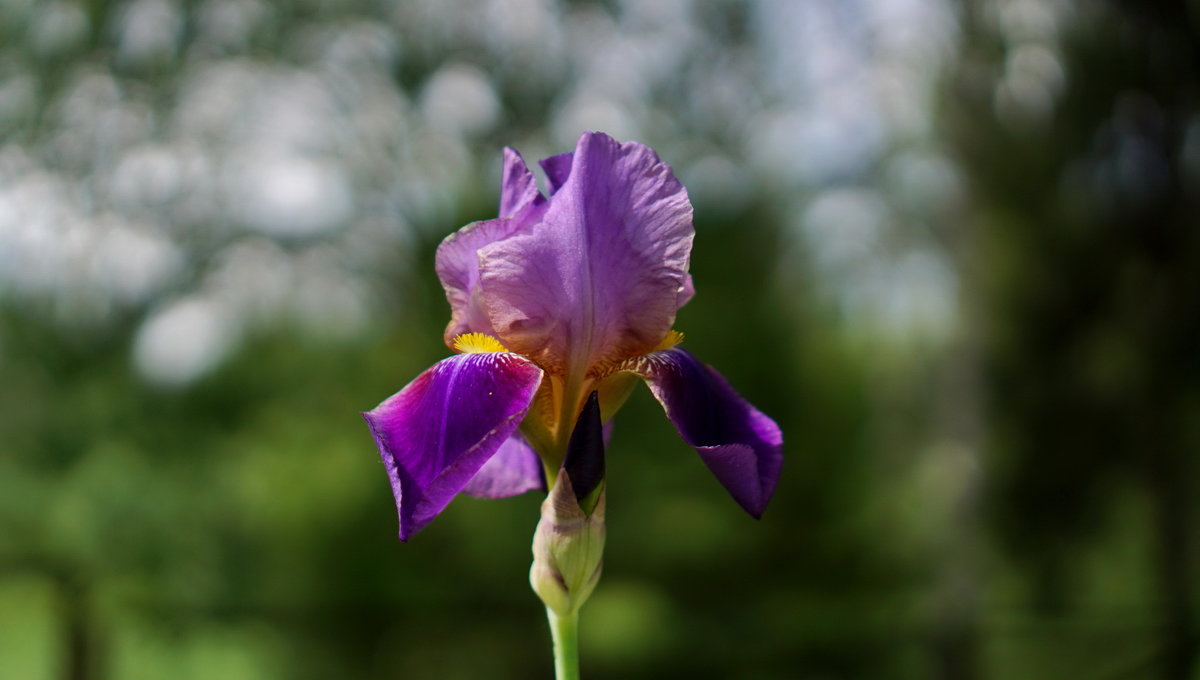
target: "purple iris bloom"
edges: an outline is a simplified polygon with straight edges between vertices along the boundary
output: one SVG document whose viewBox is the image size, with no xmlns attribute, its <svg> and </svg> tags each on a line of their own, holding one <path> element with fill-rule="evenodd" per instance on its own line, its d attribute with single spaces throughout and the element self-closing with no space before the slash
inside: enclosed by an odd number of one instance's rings
<svg viewBox="0 0 1200 680">
<path fill-rule="evenodd" d="M 470 224 L 445 239 L 438 249 L 436 268 L 453 312 L 444 340 L 458 354 L 440 361 L 365 416 L 388 470 L 399 513 L 401 540 L 406 540 L 430 522 L 461 491 L 480 497 L 504 497 L 546 487 L 561 465 L 573 427 L 589 394 L 598 392 L 602 418 L 607 424 L 639 380 L 645 381 L 681 435 L 734 498 L 748 512 L 758 518 L 772 496 L 782 464 L 782 435 L 776 423 L 737 395 L 722 376 L 677 345 L 683 337 L 672 328 L 677 312 L 694 294 L 688 267 L 693 238 L 692 209 L 685 189 L 652 149 L 637 143 L 621 144 L 603 133 L 588 132 L 581 136 L 574 151 L 540 161 L 548 179 L 549 197 L 543 195 L 518 152 L 505 148 L 499 218 Z"/>
</svg>

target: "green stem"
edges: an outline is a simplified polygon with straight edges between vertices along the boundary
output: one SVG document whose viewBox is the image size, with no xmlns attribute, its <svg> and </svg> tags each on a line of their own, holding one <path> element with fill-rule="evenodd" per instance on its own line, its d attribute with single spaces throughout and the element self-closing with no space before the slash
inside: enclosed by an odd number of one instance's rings
<svg viewBox="0 0 1200 680">
<path fill-rule="evenodd" d="M 548 608 L 547 613 L 552 635 L 556 677 L 557 680 L 580 680 L 579 666 L 578 641 L 578 612 L 560 616 Z"/>
</svg>

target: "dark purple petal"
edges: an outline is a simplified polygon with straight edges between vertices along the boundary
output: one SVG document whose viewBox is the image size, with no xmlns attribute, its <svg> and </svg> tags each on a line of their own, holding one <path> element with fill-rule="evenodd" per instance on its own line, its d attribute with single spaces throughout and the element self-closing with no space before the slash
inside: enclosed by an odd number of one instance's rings
<svg viewBox="0 0 1200 680">
<path fill-rule="evenodd" d="M 525 414 L 540 383 L 543 372 L 525 358 L 509 353 L 476 353 L 453 356 L 439 362 L 370 412 L 364 413 L 388 471 L 398 508 L 400 540 L 406 540 L 426 525 L 460 492 L 517 428 Z"/>
<path fill-rule="evenodd" d="M 506 147 L 504 151 L 501 192 L 499 214 L 499 218 L 518 217 L 524 210 L 544 204 L 545 200 L 538 189 L 534 176 L 528 169 L 520 154 L 513 149 Z"/>
<path fill-rule="evenodd" d="M 463 490 L 467 494 L 481 498 L 503 498 L 517 495 L 533 490 L 546 490 L 543 467 L 540 459 L 518 430 L 512 434 L 471 480 Z"/>
<path fill-rule="evenodd" d="M 761 516 L 776 487 L 782 464 L 782 434 L 776 423 L 739 396 L 718 372 L 697 360 L 683 348 L 675 347 L 629 361 L 626 368 L 642 376 L 685 442 L 694 447 L 715 476 L 745 510 L 755 517 Z"/>
<path fill-rule="evenodd" d="M 551 372 L 577 374 L 648 352 L 659 343 L 671 327 L 685 288 L 693 234 L 691 206 L 685 190 L 652 150 L 638 143 L 621 144 L 601 133 L 585 133 L 574 152 L 566 181 L 550 200 L 541 222 L 526 231 L 480 249 L 479 277 L 486 308 L 496 335 L 512 350 L 529 356 Z"/>
<path fill-rule="evenodd" d="M 573 156 L 572 151 L 545 158 L 539 162 L 548 180 L 548 192 L 552 197 L 564 185 L 570 173 Z"/>
<path fill-rule="evenodd" d="M 603 481 L 605 474 L 605 448 L 607 443 L 606 430 L 601 420 L 601 411 L 597 391 L 592 391 L 581 412 L 570 436 L 562 467 L 563 472 L 568 475 L 577 501 L 584 504 L 584 499 Z M 585 512 L 590 512 L 590 508 L 585 507 Z"/>
</svg>

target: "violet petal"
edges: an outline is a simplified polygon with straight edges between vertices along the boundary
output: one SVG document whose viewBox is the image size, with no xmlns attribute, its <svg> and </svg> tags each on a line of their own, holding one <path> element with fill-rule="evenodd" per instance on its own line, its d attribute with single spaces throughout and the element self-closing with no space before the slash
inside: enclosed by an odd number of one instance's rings
<svg viewBox="0 0 1200 680">
<path fill-rule="evenodd" d="M 573 156 L 573 152 L 566 152 L 543 159 L 539 163 L 547 178 L 548 184 L 548 192 L 552 197 L 565 183 L 570 174 Z"/>
<path fill-rule="evenodd" d="M 445 238 L 438 248 L 436 255 L 436 269 L 451 307 L 452 317 L 444 333 L 444 340 L 449 347 L 454 337 L 462 333 L 477 332 L 495 336 L 495 332 L 484 308 L 479 285 L 479 265 L 478 250 L 487 245 L 509 237 L 536 222 L 546 208 L 546 200 L 539 191 L 534 176 L 528 169 L 519 153 L 511 148 L 505 148 L 504 153 L 499 219 L 471 223 Z"/>
<path fill-rule="evenodd" d="M 621 144 L 601 133 L 584 133 L 571 159 L 569 177 L 551 199 L 541 221 L 526 231 L 480 249 L 479 280 L 488 314 L 498 337 L 512 350 L 530 356 L 549 371 L 560 374 L 585 372 L 593 367 L 644 354 L 660 342 L 671 327 L 684 289 L 693 235 L 692 210 L 685 190 L 651 148 L 635 143 Z"/>
<path fill-rule="evenodd" d="M 493 336 L 496 334 L 484 307 L 479 284 L 479 269 L 477 251 L 488 244 L 507 238 L 518 231 L 523 224 L 512 217 L 471 223 L 445 238 L 436 250 L 436 270 L 451 307 L 451 319 L 444 332 L 444 341 L 451 347 L 454 336 L 469 332 L 478 332 Z"/>
<path fill-rule="evenodd" d="M 526 358 L 510 353 L 477 353 L 457 355 L 440 361 L 371 411 L 364 414 L 389 474 L 398 509 L 400 540 L 406 540 L 426 525 L 462 490 L 516 429 L 527 411 L 542 378 L 542 371 Z"/>
<path fill-rule="evenodd" d="M 782 434 L 776 423 L 739 396 L 718 372 L 697 360 L 683 348 L 675 347 L 627 362 L 625 368 L 642 376 L 685 442 L 694 447 L 704 462 L 741 507 L 755 517 L 760 517 L 775 490 L 782 464 Z"/>
<path fill-rule="evenodd" d="M 516 150 L 506 147 L 504 151 L 501 192 L 499 214 L 499 218 L 520 217 L 523 211 L 543 204 L 546 200 L 538 189 L 535 178 L 526 165 L 520 154 Z"/>
<path fill-rule="evenodd" d="M 546 490 L 543 467 L 540 459 L 537 454 L 529 445 L 518 430 L 503 443 L 497 451 L 483 466 L 463 489 L 465 493 L 478 498 L 503 498 L 517 495 L 533 490 Z"/>
</svg>

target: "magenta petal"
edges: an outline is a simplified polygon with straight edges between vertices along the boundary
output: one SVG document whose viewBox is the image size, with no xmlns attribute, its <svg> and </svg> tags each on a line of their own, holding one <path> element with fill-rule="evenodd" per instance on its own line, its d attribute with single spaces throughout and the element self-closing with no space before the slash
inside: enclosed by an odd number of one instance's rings
<svg viewBox="0 0 1200 680">
<path fill-rule="evenodd" d="M 398 509 L 400 540 L 406 540 L 431 521 L 461 491 L 518 427 L 541 381 L 542 371 L 525 358 L 509 353 L 480 353 L 458 355 L 442 360 L 364 416 L 388 470 Z"/>
<path fill-rule="evenodd" d="M 782 464 L 782 434 L 776 423 L 739 396 L 718 372 L 697 360 L 682 348 L 675 348 L 653 353 L 630 362 L 630 369 L 643 377 L 686 443 L 694 447 L 707 466 L 738 503 L 753 516 L 760 517 L 775 490 Z"/>
<path fill-rule="evenodd" d="M 661 341 L 671 326 L 686 286 L 688 264 L 693 236 L 692 209 L 685 190 L 652 150 L 638 143 L 621 144 L 601 133 L 585 133 L 574 152 L 566 181 L 550 200 L 541 221 L 526 231 L 480 249 L 479 280 L 489 317 L 498 336 L 511 350 L 530 356 L 553 373 L 583 372 L 599 365 L 646 353 Z"/>
<path fill-rule="evenodd" d="M 530 447 L 518 430 L 512 434 L 500 447 L 471 480 L 463 490 L 467 494 L 481 498 L 503 498 L 517 495 L 533 490 L 546 490 L 542 463 L 535 451 Z"/>
<path fill-rule="evenodd" d="M 504 152 L 502 181 L 499 214 L 500 218 L 517 217 L 527 209 L 540 205 L 546 201 L 537 188 L 536 180 L 519 153 L 513 149 L 506 147 Z"/>
</svg>

